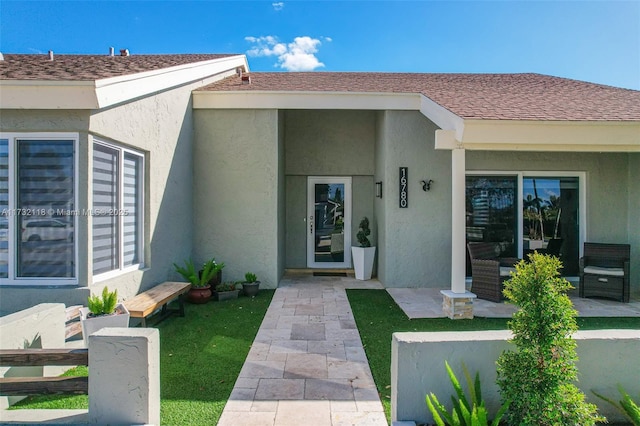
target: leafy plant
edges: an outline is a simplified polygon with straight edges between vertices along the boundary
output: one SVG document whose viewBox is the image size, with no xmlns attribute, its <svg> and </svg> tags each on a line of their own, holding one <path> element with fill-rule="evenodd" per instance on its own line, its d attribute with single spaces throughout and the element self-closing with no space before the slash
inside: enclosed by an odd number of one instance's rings
<svg viewBox="0 0 640 426">
<path fill-rule="evenodd" d="M 175 263 L 173 264 L 176 271 L 194 287 L 199 288 L 206 287 L 211 279 L 224 267 L 224 263 L 217 264 L 213 258 L 204 262 L 203 268 L 200 272 L 196 270 L 194 263 L 191 259 L 185 260 L 185 267 L 180 266 Z"/>
<path fill-rule="evenodd" d="M 117 303 L 117 290 L 112 291 L 114 292 L 109 292 L 106 286 L 103 289 L 101 296 L 93 295 L 95 296 L 89 296 L 88 301 L 88 308 L 92 315 L 93 316 L 109 315 L 114 313 Z"/>
<path fill-rule="evenodd" d="M 626 416 L 635 426 L 640 426 L 640 405 L 632 400 L 630 396 L 622 386 L 618 384 L 618 389 L 622 397 L 622 398 L 617 404 L 615 401 L 600 394 L 599 394 L 593 390 L 592 391 L 596 396 L 610 403 Z"/>
<path fill-rule="evenodd" d="M 471 405 L 469 402 L 456 376 L 446 360 L 445 364 L 449 378 L 456 392 L 457 398 L 452 395 L 453 408 L 451 414 L 448 413 L 446 407 L 439 402 L 435 394 L 431 393 L 426 396 L 426 403 L 433 416 L 434 420 L 438 426 L 450 425 L 455 426 L 482 426 L 489 425 L 488 414 L 485 404 L 482 398 L 479 372 L 476 373 L 475 380 L 472 379 L 464 363 L 462 365 L 463 370 L 471 398 Z M 500 408 L 490 426 L 497 426 L 509 406 L 508 400 Z"/>
<path fill-rule="evenodd" d="M 533 424 L 541 426 L 554 425 L 592 425 L 605 419 L 598 415 L 596 405 L 585 402 L 585 395 L 572 383 L 577 379 L 576 356 L 576 344 L 571 336 L 578 328 L 576 321 L 577 313 L 566 293 L 572 287 L 568 281 L 560 277 L 561 262 L 557 258 L 537 253 L 529 256 L 529 262 L 521 261 L 516 266 L 516 273 L 505 284 L 504 294 L 510 302 L 521 307 L 508 324 L 513 334 L 512 342 L 517 346 L 518 352 L 504 351 L 497 361 L 498 383 L 503 400 L 512 400 L 507 416 L 511 424 Z"/>
<path fill-rule="evenodd" d="M 231 282 L 226 282 L 220 284 L 216 286 L 215 290 L 218 292 L 223 292 L 232 291 L 236 290 L 236 285 L 239 283 Z"/>
<path fill-rule="evenodd" d="M 254 274 L 250 272 L 247 272 L 245 275 L 245 283 L 253 283 L 257 281 L 257 276 Z"/>
<path fill-rule="evenodd" d="M 364 216 L 359 225 L 359 230 L 356 235 L 358 241 L 361 247 L 370 247 L 371 245 L 370 241 L 368 237 L 371 232 L 369 226 L 369 219 Z"/>
</svg>

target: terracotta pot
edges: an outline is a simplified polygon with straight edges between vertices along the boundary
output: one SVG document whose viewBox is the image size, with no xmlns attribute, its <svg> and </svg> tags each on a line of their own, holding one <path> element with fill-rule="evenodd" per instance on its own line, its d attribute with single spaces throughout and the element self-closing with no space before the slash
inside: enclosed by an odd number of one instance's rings
<svg viewBox="0 0 640 426">
<path fill-rule="evenodd" d="M 202 304 L 208 302 L 211 298 L 212 295 L 211 286 L 207 286 L 203 287 L 192 287 L 189 291 L 187 295 L 187 300 L 191 303 L 198 304 Z"/>
</svg>

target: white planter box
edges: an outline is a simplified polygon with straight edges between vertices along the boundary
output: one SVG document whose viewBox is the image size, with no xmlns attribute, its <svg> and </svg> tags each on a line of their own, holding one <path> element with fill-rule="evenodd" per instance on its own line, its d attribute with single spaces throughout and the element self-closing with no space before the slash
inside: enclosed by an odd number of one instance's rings
<svg viewBox="0 0 640 426">
<path fill-rule="evenodd" d="M 352 257 L 356 279 L 361 280 L 367 280 L 371 279 L 372 272 L 375 255 L 376 247 L 352 247 Z"/>
<path fill-rule="evenodd" d="M 86 307 L 80 308 L 80 314 L 84 344 L 87 346 L 88 342 L 88 336 L 93 333 L 105 327 L 122 327 L 126 328 L 129 327 L 129 320 L 130 316 L 129 312 L 123 304 L 120 303 L 116 305 L 116 314 L 94 317 L 88 317 L 90 310 Z"/>
</svg>

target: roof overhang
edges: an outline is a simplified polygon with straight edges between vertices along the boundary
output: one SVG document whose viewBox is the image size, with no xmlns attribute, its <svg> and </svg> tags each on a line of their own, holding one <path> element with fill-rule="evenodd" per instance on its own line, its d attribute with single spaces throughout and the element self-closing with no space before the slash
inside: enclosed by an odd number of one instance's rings
<svg viewBox="0 0 640 426">
<path fill-rule="evenodd" d="M 640 152 L 640 122 L 582 121 L 547 121 L 481 120 L 468 120 L 464 121 L 464 130 L 461 138 L 455 130 L 437 130 L 436 135 L 436 149 L 450 149 L 461 148 L 471 150 L 509 151 L 547 151 L 596 152 Z"/>
<path fill-rule="evenodd" d="M 228 91 L 195 90 L 193 94 L 193 109 L 318 109 L 377 110 L 414 110 L 420 112 L 440 128 L 436 133 L 435 149 L 458 149 L 504 151 L 564 151 L 587 152 L 640 152 L 640 121 L 560 121 L 464 119 L 424 95 L 417 93 L 332 92 L 308 91 Z"/>
<path fill-rule="evenodd" d="M 218 91 L 196 90 L 193 94 L 193 109 L 338 109 L 361 110 L 382 110 L 386 109 L 407 110 L 415 110 L 420 108 L 420 95 L 413 93 L 389 93 L 355 92 L 283 91 Z"/>
<path fill-rule="evenodd" d="M 162 69 L 103 79 L 87 81 L 4 80 L 0 80 L 0 108 L 5 109 L 99 109 L 115 105 L 158 92 L 199 81 L 210 82 L 211 77 L 225 78 L 240 67 L 245 72 L 250 71 L 245 55 L 237 55 L 205 61 L 196 62 Z"/>
</svg>

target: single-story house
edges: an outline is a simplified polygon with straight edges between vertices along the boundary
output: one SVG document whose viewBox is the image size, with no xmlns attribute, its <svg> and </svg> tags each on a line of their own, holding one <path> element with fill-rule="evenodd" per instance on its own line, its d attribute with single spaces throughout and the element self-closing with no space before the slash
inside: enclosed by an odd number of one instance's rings
<svg viewBox="0 0 640 426">
<path fill-rule="evenodd" d="M 122 50 L 121 55 L 37 55 L 5 54 L 0 62 L 0 266 L 0 312 L 8 313 L 43 302 L 85 303 L 89 292 L 100 292 L 105 285 L 126 299 L 163 281 L 179 279 L 172 265 L 191 257 L 198 263 L 212 257 L 225 263 L 224 280 L 240 280 L 248 270 L 257 274 L 264 287 L 276 288 L 287 269 L 352 268 L 349 246 L 354 245 L 361 217 L 371 220 L 378 280 L 386 287 L 433 287 L 463 293 L 468 275 L 466 241 L 491 241 L 502 255 L 521 257 L 558 239 L 566 277 L 575 279 L 584 241 L 632 244 L 631 285 L 637 291 L 640 280 L 640 92 L 539 74 L 314 73 L 250 73 L 245 55 L 134 55 Z"/>
</svg>

